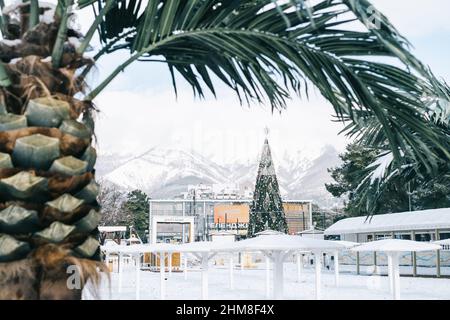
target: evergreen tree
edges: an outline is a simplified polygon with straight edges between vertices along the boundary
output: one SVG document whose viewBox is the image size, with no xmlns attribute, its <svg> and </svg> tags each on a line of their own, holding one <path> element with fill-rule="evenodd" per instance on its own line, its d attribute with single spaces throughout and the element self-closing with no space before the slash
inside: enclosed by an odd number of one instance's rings
<svg viewBox="0 0 450 320">
<path fill-rule="evenodd" d="M 254 198 L 251 207 L 248 231 L 248 236 L 251 237 L 257 233 L 269 229 L 287 233 L 288 230 L 281 197 L 270 149 L 267 138 L 264 145 L 259 166 L 255 187 Z"/>
<path fill-rule="evenodd" d="M 450 184 L 449 165 L 439 167 L 440 176 L 429 181 L 418 175 L 414 175 L 412 179 L 403 175 L 397 175 L 392 177 L 384 184 L 383 189 L 374 205 L 373 214 L 378 214 L 400 212 L 411 210 L 420 210 L 450 207 Z M 368 168 L 377 158 L 377 151 L 368 147 L 357 144 L 349 144 L 344 153 L 340 155 L 342 162 L 340 166 L 328 170 L 335 182 L 325 185 L 327 190 L 335 197 L 342 197 L 346 198 L 344 212 L 349 216 L 362 216 L 370 214 L 367 208 L 365 198 L 367 194 L 358 188 L 370 170 Z"/>
<path fill-rule="evenodd" d="M 128 214 L 125 216 L 130 216 L 130 222 L 141 239 L 145 240 L 145 231 L 148 230 L 149 224 L 149 202 L 150 198 L 141 190 L 134 190 L 127 194 L 127 200 L 124 205 L 124 207 Z"/>
</svg>

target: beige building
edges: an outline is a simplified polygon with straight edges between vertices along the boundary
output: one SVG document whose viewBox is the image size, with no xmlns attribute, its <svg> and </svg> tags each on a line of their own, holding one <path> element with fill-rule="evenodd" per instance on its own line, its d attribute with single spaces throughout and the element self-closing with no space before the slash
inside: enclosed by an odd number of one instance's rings
<svg viewBox="0 0 450 320">
<path fill-rule="evenodd" d="M 149 231 L 149 238 L 153 242 L 186 242 L 189 233 L 189 240 L 193 241 L 210 240 L 212 232 L 228 231 L 234 233 L 238 237 L 246 236 L 248 227 L 251 199 L 228 200 L 204 199 L 199 200 L 173 199 L 166 200 L 150 200 Z M 295 234 L 298 232 L 310 229 L 312 225 L 311 205 L 311 201 L 307 200 L 283 200 L 284 208 L 290 234 Z"/>
</svg>

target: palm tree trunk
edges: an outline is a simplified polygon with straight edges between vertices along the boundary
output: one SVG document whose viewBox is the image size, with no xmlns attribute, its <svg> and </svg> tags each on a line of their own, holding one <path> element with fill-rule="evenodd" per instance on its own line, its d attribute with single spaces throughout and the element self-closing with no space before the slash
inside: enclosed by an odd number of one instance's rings
<svg viewBox="0 0 450 320">
<path fill-rule="evenodd" d="M 12 63 L 6 50 L 0 50 L 0 78 L 2 87 L 0 91 L 0 299 L 81 299 L 82 290 L 87 280 L 99 281 L 99 269 L 106 270 L 100 260 L 97 224 L 100 219 L 100 208 L 96 200 L 98 186 L 95 182 L 94 166 L 96 159 L 95 149 L 91 146 L 93 133 L 89 126 L 78 120 L 93 112 L 92 103 L 74 98 L 76 94 L 83 91 L 83 84 L 75 78 L 75 71 L 92 62 L 75 53 L 75 48 L 67 41 L 70 30 L 59 27 L 59 22 L 68 20 L 63 17 L 52 23 L 28 24 L 33 30 L 21 30 L 15 35 L 9 35 L 8 46 L 18 46 L 11 49 L 20 58 Z M 29 12 L 28 4 L 24 3 L 17 9 L 21 12 Z M 37 45 L 41 48 L 30 54 L 29 48 Z M 52 52 L 59 62 L 51 61 Z M 60 54 L 55 54 L 55 43 Z"/>
</svg>

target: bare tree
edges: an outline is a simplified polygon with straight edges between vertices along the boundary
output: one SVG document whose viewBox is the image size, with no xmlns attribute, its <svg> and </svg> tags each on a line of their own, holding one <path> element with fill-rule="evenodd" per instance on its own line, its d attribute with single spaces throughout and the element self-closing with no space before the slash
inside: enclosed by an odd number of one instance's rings
<svg viewBox="0 0 450 320">
<path fill-rule="evenodd" d="M 128 225 L 131 220 L 131 217 L 128 211 L 124 209 L 124 204 L 126 201 L 126 192 L 122 191 L 116 186 L 111 184 L 101 183 L 100 193 L 97 198 L 100 205 L 101 205 L 102 217 L 100 221 L 100 225 L 119 225 L 123 224 Z"/>
</svg>

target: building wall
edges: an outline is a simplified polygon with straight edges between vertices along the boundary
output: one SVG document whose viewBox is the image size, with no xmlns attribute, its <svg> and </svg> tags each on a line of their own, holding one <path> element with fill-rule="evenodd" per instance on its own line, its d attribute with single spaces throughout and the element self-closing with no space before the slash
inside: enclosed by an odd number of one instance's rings
<svg viewBox="0 0 450 320">
<path fill-rule="evenodd" d="M 235 230 L 237 235 L 241 236 L 245 236 L 247 231 L 244 225 L 248 225 L 249 207 L 251 200 L 228 200 L 224 201 L 212 200 L 199 200 L 194 203 L 192 200 L 150 200 L 150 228 L 149 233 L 152 240 L 152 217 L 159 216 L 193 216 L 195 227 L 195 241 L 204 240 L 210 240 L 210 231 L 218 231 L 226 229 L 230 231 Z M 284 202 L 284 207 L 289 229 L 289 233 L 293 234 L 310 228 L 312 219 L 310 209 L 311 207 L 310 202 L 301 200 L 297 201 L 292 200 Z M 235 210 L 239 211 L 238 226 L 236 226 L 234 214 Z M 224 215 L 227 211 L 227 220 L 230 219 L 231 224 L 224 225 Z M 215 219 L 215 212 L 217 217 L 223 218 Z"/>
<path fill-rule="evenodd" d="M 416 252 L 416 263 L 418 267 L 436 267 L 436 251 L 429 251 L 425 252 Z M 347 265 L 356 265 L 356 253 L 351 251 L 344 251 L 339 257 L 340 263 Z M 374 254 L 371 252 L 360 252 L 360 266 L 374 266 Z M 440 250 L 440 259 L 441 267 L 450 267 L 450 251 L 446 251 Z M 412 254 L 409 252 L 400 255 L 399 259 L 400 265 L 405 266 L 412 266 Z M 377 253 L 377 265 L 382 266 L 387 266 L 387 258 L 386 254 L 382 253 Z"/>
<path fill-rule="evenodd" d="M 309 216 L 309 203 L 283 203 L 283 206 L 288 226 L 288 233 L 291 234 L 297 234 L 297 233 L 311 228 Z"/>
</svg>

